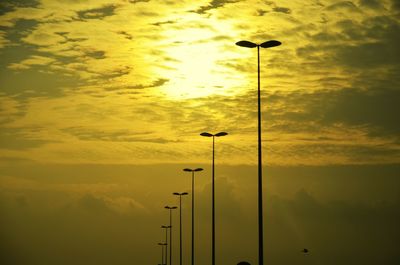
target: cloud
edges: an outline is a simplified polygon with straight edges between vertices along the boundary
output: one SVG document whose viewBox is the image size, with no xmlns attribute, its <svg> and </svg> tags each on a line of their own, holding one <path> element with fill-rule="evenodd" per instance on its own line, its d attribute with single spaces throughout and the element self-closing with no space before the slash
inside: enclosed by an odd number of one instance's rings
<svg viewBox="0 0 400 265">
<path fill-rule="evenodd" d="M 5 0 L 1 2 L 0 7 L 2 7 L 2 10 L 5 10 L 5 14 L 6 13 L 12 10 L 23 7 L 33 7 L 38 5 L 40 3 L 36 0 Z"/>
<path fill-rule="evenodd" d="M 228 175 L 223 177 L 217 177 L 215 181 L 216 192 L 216 196 L 215 200 L 218 202 L 216 208 L 216 212 L 222 218 L 217 222 L 222 223 L 233 223 L 241 217 L 243 213 L 239 200 L 242 194 L 236 194 L 240 192 L 240 187 L 237 187 L 237 183 L 230 179 Z M 211 195 L 212 186 L 211 183 L 207 183 L 201 190 L 197 192 L 196 197 L 198 208 L 198 216 L 204 220 L 202 221 L 209 219 L 210 215 Z M 202 174 L 197 177 L 204 177 L 204 174 Z"/>
<path fill-rule="evenodd" d="M 143 212 L 147 212 L 147 210 L 144 205 L 140 203 L 133 198 L 125 196 L 124 197 L 108 198 L 107 199 L 107 204 L 108 202 L 110 208 L 117 212 L 121 214 L 130 214 L 143 211 Z"/>
<path fill-rule="evenodd" d="M 353 2 L 349 1 L 343 1 L 333 4 L 330 5 L 325 8 L 326 10 L 331 11 L 337 11 L 341 10 L 353 12 L 355 11 L 359 11 L 359 10 L 355 4 Z"/>
<path fill-rule="evenodd" d="M 162 78 L 155 80 L 153 83 L 146 85 L 141 84 L 137 85 L 135 85 L 128 88 L 132 89 L 138 89 L 151 88 L 158 87 L 163 85 L 169 81 L 169 79 Z"/>
<path fill-rule="evenodd" d="M 8 68 L 10 69 L 17 70 L 21 70 L 28 69 L 34 66 L 45 66 L 49 65 L 54 62 L 55 62 L 55 59 L 47 57 L 41 56 L 32 55 L 31 57 L 22 61 L 18 63 L 14 63 L 9 65 Z"/>
<path fill-rule="evenodd" d="M 64 41 L 65 39 L 61 36 L 57 34 L 49 33 L 48 33 L 44 31 L 38 32 L 40 31 L 34 31 L 33 33 L 22 39 L 27 43 L 32 44 L 40 46 L 51 46 L 56 45 Z"/>
<path fill-rule="evenodd" d="M 394 0 L 390 1 L 392 2 L 392 6 L 391 7 L 395 10 L 399 10 L 400 9 L 400 5 L 398 1 Z"/>
<path fill-rule="evenodd" d="M 176 160 L 179 155 L 193 161 L 204 149 L 195 136 L 203 130 L 227 130 L 230 134 L 224 149 L 226 160 L 244 163 L 252 161 L 256 123 L 255 94 L 251 92 L 256 85 L 255 51 L 234 46 L 235 40 L 247 39 L 256 41 L 275 38 L 282 41 L 283 45 L 276 49 L 262 50 L 261 81 L 265 103 L 263 111 L 266 149 L 271 150 L 273 159 L 268 161 L 288 161 L 289 149 L 297 164 L 302 160 L 298 152 L 308 149 L 315 153 L 312 163 L 316 163 L 316 157 L 324 155 L 323 163 L 342 163 L 361 157 L 363 162 L 368 162 L 366 153 L 377 153 L 370 161 L 374 163 L 386 155 L 385 162 L 394 161 L 397 147 L 396 107 L 389 107 L 397 103 L 397 46 L 398 24 L 393 11 L 372 10 L 348 11 L 359 5 L 351 2 L 334 3 L 329 8 L 326 2 L 279 6 L 271 2 L 259 2 L 256 6 L 252 2 L 210 1 L 206 3 L 182 2 L 154 2 L 138 3 L 99 1 L 71 1 L 65 4 L 43 1 L 38 6 L 17 8 L 5 13 L 2 19 L 13 26 L 7 26 L 5 37 L 12 45 L 3 50 L 2 86 L 7 97 L 17 101 L 24 111 L 5 120 L 7 128 L 17 128 L 24 141 L 52 141 L 49 145 L 38 145 L 20 157 L 42 159 L 80 159 L 95 154 L 103 159 L 114 157 L 118 161 L 156 159 Z M 207 19 L 189 10 L 199 10 L 199 6 L 214 8 Z M 52 128 L 32 134 L 23 134 L 33 126 Z M 148 135 L 135 135 L 135 128 L 146 128 Z M 375 112 L 366 106 L 374 105 L 375 99 L 380 108 Z M 184 145 L 188 143 L 199 147 L 189 151 Z M 140 19 L 126 21 L 126 17 L 136 17 Z M 261 9 L 263 16 L 256 16 Z M 127 156 L 134 150 L 135 156 Z M 337 10 L 344 14 L 337 16 Z"/>
<path fill-rule="evenodd" d="M 346 124 L 350 126 L 368 126 L 372 135 L 377 131 L 382 135 L 398 135 L 400 128 L 397 124 L 398 117 L 396 115 L 400 98 L 399 90 L 392 88 L 383 88 L 371 89 L 367 92 L 363 89 L 349 88 L 335 91 L 326 90 L 313 93 L 304 93 L 298 92 L 281 94 L 277 93 L 268 96 L 267 100 L 272 105 L 265 115 L 268 120 L 277 121 L 282 121 L 286 120 L 294 122 L 299 122 L 305 125 L 311 121 L 317 122 L 317 126 L 323 125 Z M 286 104 L 292 105 L 291 109 L 284 108 Z M 300 123 L 298 128 L 301 130 Z M 309 129 L 314 130 L 314 128 Z"/>
<path fill-rule="evenodd" d="M 172 21 L 168 20 L 168 21 L 159 22 L 153 23 L 153 25 L 158 26 L 160 26 L 168 24 L 175 24 L 176 22 L 177 21 Z"/>
<path fill-rule="evenodd" d="M 275 7 L 274 6 L 273 11 L 276 12 L 287 14 L 290 14 L 291 12 L 292 11 L 288 8 L 282 7 Z"/>
<path fill-rule="evenodd" d="M 349 67 L 366 70 L 373 68 L 391 67 L 389 66 L 399 67 L 398 62 L 394 59 L 399 56 L 397 47 L 400 42 L 398 37 L 400 29 L 399 23 L 394 17 L 386 16 L 376 16 L 364 18 L 360 21 L 349 19 L 344 19 L 337 21 L 333 27 L 335 30 L 329 30 L 321 31 L 311 36 L 316 43 L 302 47 L 297 48 L 297 54 L 304 58 L 307 58 L 315 60 L 322 65 L 328 64 L 340 64 Z M 322 53 L 325 57 L 319 57 Z"/>
<path fill-rule="evenodd" d="M 375 0 L 360 0 L 360 5 L 363 6 L 373 9 L 380 9 L 384 7 L 382 3 L 382 2 Z"/>
<path fill-rule="evenodd" d="M 9 28 L 16 26 L 19 21 L 24 20 L 30 20 L 41 21 L 45 22 L 54 19 L 54 14 L 57 14 L 57 12 L 53 12 L 45 8 L 42 8 L 34 3 L 31 4 L 33 5 L 29 5 L 20 7 L 17 6 L 8 12 L 4 13 L 0 18 L 0 25 Z M 64 11 L 64 14 L 68 14 L 68 11 Z"/>
<path fill-rule="evenodd" d="M 392 19 L 385 17 L 376 17 L 376 18 L 363 22 L 367 25 L 363 27 L 364 33 L 364 38 L 368 38 L 372 40 L 356 45 L 344 45 L 337 50 L 337 55 L 338 61 L 347 65 L 360 68 L 367 68 L 394 65 L 399 68 L 398 62 L 395 58 L 400 56 L 397 46 L 400 45 L 400 38 L 398 37 L 400 32 L 400 27 L 399 23 Z M 349 31 L 351 32 L 360 31 L 361 29 L 354 28 Z"/>
<path fill-rule="evenodd" d="M 24 111 L 23 110 L 23 105 L 17 100 L 13 98 L 5 96 L 0 96 L 0 124 L 3 124 L 9 122 L 19 116 L 23 115 Z"/>
<path fill-rule="evenodd" d="M 77 201 L 75 205 L 77 207 L 95 214 L 115 214 L 115 213 L 127 215 L 131 214 L 135 214 L 135 212 L 141 212 L 146 210 L 144 206 L 132 198 L 130 197 L 101 197 L 90 194 L 86 194 Z"/>
<path fill-rule="evenodd" d="M 149 2 L 151 0 L 129 0 L 129 2 L 134 4 L 139 3 L 145 2 Z"/>
<path fill-rule="evenodd" d="M 79 18 L 84 19 L 102 19 L 105 17 L 114 15 L 114 10 L 118 7 L 114 5 L 109 5 L 103 7 L 90 9 L 77 12 Z"/>
<path fill-rule="evenodd" d="M 145 261 L 139 253 L 147 253 L 151 251 L 141 249 L 141 244 L 150 245 L 149 241 L 154 238 L 150 232 L 151 238 L 146 240 L 146 231 L 142 228 L 153 225 L 148 223 L 145 227 L 141 217 L 132 217 L 115 213 L 106 208 L 105 200 L 88 195 L 82 198 L 77 204 L 53 209 L 30 204 L 16 208 L 4 208 L 5 204 L 11 203 L 8 199 L 1 196 L 0 204 L 7 214 L 3 224 L 10 230 L 1 231 L 4 236 L 4 240 L 1 245 L 2 249 L 7 249 L 7 256 L 3 257 L 5 261 L 10 262 L 37 264 L 44 262 L 55 262 L 60 259 L 59 264 L 86 264 L 92 262 L 99 264 L 107 264 L 111 262 L 117 264 L 128 264 L 134 260 L 141 263 Z M 29 227 L 20 219 L 24 214 L 27 218 L 23 221 L 30 223 Z M 31 239 L 19 241 L 23 238 L 22 234 Z M 131 251 L 132 246 L 142 251 Z M 10 218 L 17 218 L 13 223 Z M 144 240 L 137 241 L 138 236 Z M 17 247 L 13 242 L 19 242 Z M 132 227 L 133 223 L 139 227 Z"/>
<path fill-rule="evenodd" d="M 367 125 L 372 127 L 372 134 L 375 130 L 392 135 L 398 135 L 400 128 L 398 125 L 398 118 L 395 113 L 399 112 L 400 92 L 396 89 L 384 89 L 372 91 L 368 93 L 361 91 L 347 89 L 339 92 L 330 106 L 328 107 L 323 119 L 324 122 L 329 122 L 333 123 L 338 122 L 342 122 L 355 125 Z"/>
<path fill-rule="evenodd" d="M 213 0 L 206 6 L 201 6 L 198 10 L 194 11 L 199 14 L 203 14 L 209 11 L 210 10 L 220 8 L 227 4 L 232 3 L 240 2 L 237 0 Z"/>
<path fill-rule="evenodd" d="M 190 187 L 190 176 L 181 171 L 188 164 L 150 165 L 146 166 L 94 164 L 88 165 L 32 164 L 3 165 L 0 180 L 0 207 L 2 214 L 2 225 L 0 229 L 3 236 L 2 248 L 7 250 L 4 260 L 29 261 L 29 264 L 40 264 L 44 261 L 60 260 L 62 264 L 83 264 L 95 259 L 97 264 L 115 264 L 122 265 L 136 263 L 157 262 L 159 256 L 154 257 L 154 243 L 163 239 L 165 235 L 158 226 L 169 222 L 165 204 L 177 204 L 177 199 L 170 194 L 175 191 L 188 191 Z M 267 248 L 268 258 L 276 264 L 292 264 L 302 256 L 300 251 L 305 247 L 309 248 L 311 256 L 331 264 L 341 264 L 348 260 L 358 260 L 371 265 L 386 259 L 390 265 L 396 264 L 399 257 L 395 242 L 399 235 L 397 222 L 400 217 L 398 195 L 399 190 L 398 165 L 385 166 L 264 167 L 264 199 L 265 242 L 275 242 Z M 216 209 L 218 258 L 224 263 L 233 264 L 239 260 L 254 260 L 257 256 L 257 183 L 257 166 L 229 166 L 218 163 L 216 169 Z M 206 169 L 196 175 L 196 243 L 199 262 L 209 260 L 211 204 L 211 164 L 193 164 Z M 183 199 L 183 220 L 184 244 L 190 244 L 190 195 Z M 184 247 L 185 257 L 190 257 L 190 248 Z M 177 225 L 178 213 L 174 211 L 173 222 Z M 178 235 L 173 244 L 178 247 Z"/>
<path fill-rule="evenodd" d="M 178 142 L 178 141 L 160 137 L 154 137 L 154 132 L 148 131 L 139 132 L 139 129 L 135 132 L 128 130 L 124 130 L 112 131 L 101 128 L 77 127 L 66 127 L 63 131 L 78 138 L 79 139 L 85 141 L 98 141 L 123 142 L 132 143 L 136 142 L 149 143 L 154 143 L 165 144 L 174 142 Z M 142 129 L 145 130 L 145 128 Z"/>
<path fill-rule="evenodd" d="M 146 103 L 126 99 L 124 94 L 96 98 L 86 96 L 70 105 L 63 98 L 33 100 L 28 108 L 26 114 L 8 125 L 9 127 L 18 128 L 16 132 L 23 141 L 38 141 L 46 144 L 24 153 L 24 158 L 28 158 L 35 153 L 35 159 L 43 159 L 46 152 L 52 152 L 51 160 L 63 156 L 55 150 L 62 147 L 64 152 L 72 154 L 76 152 L 79 156 L 67 155 L 65 159 L 77 158 L 86 153 L 96 154 L 96 159 L 114 159 L 114 161 L 149 161 L 155 159 L 175 160 L 182 156 L 189 161 L 207 158 L 203 154 L 207 148 L 196 135 L 203 131 L 226 131 L 230 134 L 221 143 L 222 160 L 233 162 L 249 163 L 256 154 L 256 110 L 253 105 L 256 100 L 254 92 L 235 97 L 212 97 L 180 102 L 180 109 L 175 109 L 175 103 L 168 100 L 160 100 L 149 109 Z M 362 89 L 347 88 L 342 90 L 325 90 L 314 92 L 299 91 L 290 93 L 282 92 L 267 94 L 262 98 L 269 103 L 264 105 L 263 126 L 266 133 L 264 146 L 269 153 L 269 163 L 304 163 L 308 164 L 323 163 L 386 163 L 398 160 L 397 141 L 397 90 L 389 89 L 372 89 L 367 93 Z M 51 124 L 51 131 L 42 126 L 40 130 L 33 131 L 29 129 L 44 124 Z M 113 106 L 103 102 L 118 102 L 119 111 Z M 35 113 L 53 113 L 52 117 Z M 194 148 L 189 150 L 184 146 L 190 143 Z M 125 129 L 119 129 L 120 124 L 124 124 Z M 92 101 L 98 102 L 95 109 Z M 134 113 L 131 103 L 135 102 Z M 35 119 L 31 120 L 29 115 L 34 115 Z M 77 143 L 73 145 L 67 143 L 71 141 Z M 127 155 L 133 151 L 135 155 Z M 71 121 L 66 125 L 65 120 Z M 120 117 L 116 121 L 113 117 Z M 157 121 L 157 126 L 152 125 Z M 76 97 L 72 94 L 71 99 Z"/>
<path fill-rule="evenodd" d="M 9 41 L 6 37 L 6 32 L 4 31 L 0 31 L 0 49 L 5 47 L 9 42 Z"/>
<path fill-rule="evenodd" d="M 1 71 L 2 79 L 1 78 L 2 91 L 7 96 L 12 97 L 19 102 L 24 111 L 28 98 L 41 96 L 56 97 L 63 95 L 66 89 L 73 87 L 80 83 L 76 77 L 49 70 L 45 64 L 46 63 L 52 61 L 51 67 L 58 65 L 58 62 L 50 58 L 46 59 L 40 58 L 29 58 L 27 61 L 22 63 L 10 63 L 11 68 L 18 68 L 18 70 L 6 68 Z"/>
<path fill-rule="evenodd" d="M 284 233 L 291 234 L 290 239 L 274 241 L 277 248 L 286 248 L 279 251 L 283 253 L 293 253 L 296 244 L 298 249 L 302 249 L 302 246 L 307 246 L 316 259 L 325 260 L 324 256 L 330 256 L 331 264 L 338 262 L 345 263 L 349 260 L 366 264 L 373 264 L 387 259 L 382 256 L 391 257 L 391 263 L 398 258 L 392 246 L 394 237 L 385 237 L 384 227 L 391 231 L 394 227 L 394 220 L 399 217 L 399 213 L 396 209 L 398 202 L 390 203 L 385 202 L 373 205 L 355 204 L 342 201 L 334 201 L 322 204 L 306 191 L 302 190 L 298 192 L 294 198 L 287 200 L 277 197 L 269 199 L 271 207 L 267 213 L 267 225 L 276 227 L 267 238 L 273 239 Z M 287 257 L 273 257 L 275 263 L 282 264 L 291 260 Z M 385 252 L 383 256 L 374 252 L 377 248 Z M 366 254 L 366 249 L 371 249 L 372 253 Z M 292 247 L 285 246 L 290 240 Z M 380 240 L 380 244 L 369 244 Z M 382 247 L 382 240 L 384 245 L 389 247 Z"/>
<path fill-rule="evenodd" d="M 49 143 L 53 142 L 51 141 L 32 139 L 27 138 L 22 135 L 14 134 L 16 130 L 6 130 L 2 129 L 0 132 L 1 140 L 1 149 L 21 150 L 33 148 L 37 148 Z"/>
<path fill-rule="evenodd" d="M 165 215 L 149 215 L 147 220 L 140 216 L 131 216 L 114 213 L 107 208 L 107 200 L 90 195 L 79 198 L 74 206 L 47 208 L 30 203 L 29 196 L 14 197 L 13 200 L 2 193 L 0 204 L 5 215 L 2 225 L 8 229 L 2 231 L 4 238 L 3 249 L 7 249 L 4 260 L 29 261 L 31 265 L 43 262 L 59 260 L 61 265 L 70 263 L 83 264 L 94 260 L 98 265 L 111 263 L 120 265 L 157 260 L 159 256 L 150 255 L 154 250 L 154 243 L 164 237 L 159 228 Z M 327 264 L 343 263 L 347 260 L 357 260 L 369 265 L 385 260 L 386 264 L 395 265 L 398 259 L 395 243 L 398 236 L 397 221 L 399 217 L 398 202 L 384 202 L 373 204 L 357 204 L 341 200 L 337 201 L 322 202 L 306 190 L 300 190 L 296 195 L 286 198 L 279 196 L 268 196 L 265 201 L 265 228 L 268 232 L 265 238 L 266 242 L 275 242 L 266 251 L 270 260 L 277 264 L 293 263 L 301 257 L 300 251 L 305 247 L 310 248 L 310 255 L 319 260 L 333 261 Z M 256 211 L 251 211 L 251 218 L 243 222 L 239 219 L 224 218 L 225 211 L 218 211 L 217 241 L 219 252 L 219 259 L 231 265 L 241 257 L 252 262 L 256 255 L 252 249 L 257 247 L 256 224 Z M 197 235 L 197 252 L 201 261 L 208 260 L 209 226 Z M 190 218 L 186 218 L 184 223 L 185 235 L 189 234 Z M 207 226 L 199 220 L 196 224 L 198 228 Z M 230 240 L 221 245 L 222 238 Z M 185 236 L 183 241 L 189 244 L 189 239 Z M 18 203 L 19 207 L 8 208 Z M 236 205 L 230 204 L 231 209 L 235 209 Z M 11 244 L 18 241 L 19 245 Z M 29 227 L 23 223 L 29 222 Z"/>
<path fill-rule="evenodd" d="M 109 210 L 104 199 L 100 198 L 97 198 L 89 194 L 86 195 L 79 199 L 78 203 L 77 201 L 79 207 L 81 207 L 86 210 L 93 212 L 102 212 L 107 211 Z"/>
</svg>

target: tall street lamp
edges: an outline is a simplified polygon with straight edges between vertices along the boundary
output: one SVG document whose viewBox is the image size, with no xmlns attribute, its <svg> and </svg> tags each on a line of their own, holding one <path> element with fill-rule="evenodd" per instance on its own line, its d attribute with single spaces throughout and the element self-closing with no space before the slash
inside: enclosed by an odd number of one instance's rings
<svg viewBox="0 0 400 265">
<path fill-rule="evenodd" d="M 264 48 L 268 48 L 275 47 L 281 45 L 281 42 L 275 40 L 272 40 L 261 43 L 263 44 L 258 44 L 248 41 L 240 41 L 235 44 L 242 47 L 253 48 L 257 47 L 258 79 L 258 212 L 259 244 L 259 265 L 263 265 L 263 212 L 262 197 L 263 199 L 262 192 L 262 155 L 261 132 L 261 108 L 260 77 L 260 54 L 259 56 L 260 47 Z"/>
<path fill-rule="evenodd" d="M 188 195 L 188 193 L 186 192 L 181 193 L 175 192 L 172 194 L 175 195 L 179 196 L 179 202 L 180 220 L 180 265 L 182 265 L 182 196 Z"/>
<path fill-rule="evenodd" d="M 191 214 L 192 212 L 191 221 L 192 230 L 191 233 L 191 265 L 194 265 L 194 173 L 203 170 L 202 168 L 198 168 L 194 169 L 184 168 L 183 171 L 192 173 L 192 201 Z"/>
<path fill-rule="evenodd" d="M 172 265 L 172 210 L 177 209 L 177 207 L 175 206 L 164 206 L 166 207 L 164 208 L 169 210 L 169 226 L 170 230 L 169 243 L 169 265 Z"/>
<path fill-rule="evenodd" d="M 159 246 L 160 244 L 162 251 L 162 260 L 161 265 L 167 264 L 165 263 L 164 262 L 164 246 L 167 246 L 167 243 L 158 243 Z"/>
<path fill-rule="evenodd" d="M 212 137 L 213 141 L 212 148 L 212 265 L 215 265 L 215 137 L 220 137 L 228 135 L 229 134 L 225 132 L 221 132 L 214 134 L 213 134 L 206 132 L 204 132 L 199 135 L 206 137 Z"/>
</svg>

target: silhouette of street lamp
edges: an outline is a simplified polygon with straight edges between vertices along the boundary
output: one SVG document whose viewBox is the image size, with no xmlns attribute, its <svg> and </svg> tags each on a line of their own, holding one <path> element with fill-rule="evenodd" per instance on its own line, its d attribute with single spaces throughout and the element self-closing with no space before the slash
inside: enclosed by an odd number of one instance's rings
<svg viewBox="0 0 400 265">
<path fill-rule="evenodd" d="M 202 170 L 204 169 L 200 168 L 192 169 L 186 168 L 182 170 L 186 172 L 191 172 L 192 174 L 192 206 L 191 213 L 192 211 L 191 223 L 192 227 L 191 236 L 191 265 L 194 265 L 194 173 Z"/>
<path fill-rule="evenodd" d="M 181 193 L 175 192 L 172 194 L 175 195 L 179 196 L 179 202 L 180 220 L 180 265 L 182 265 L 182 196 L 188 195 L 188 193 L 186 192 Z"/>
<path fill-rule="evenodd" d="M 161 265 L 167 264 L 165 263 L 164 262 L 164 246 L 167 246 L 167 243 L 158 243 L 159 246 L 160 244 L 162 251 L 162 260 Z M 166 258 L 165 259 L 166 261 Z"/>
<path fill-rule="evenodd" d="M 168 228 L 171 228 L 171 226 L 168 226 L 162 225 L 161 228 L 165 229 L 165 242 L 168 242 Z M 167 264 L 167 255 L 168 247 L 168 243 L 167 243 L 165 251 L 165 264 Z"/>
<path fill-rule="evenodd" d="M 229 134 L 225 132 L 221 132 L 214 134 L 213 134 L 206 132 L 204 132 L 199 135 L 206 137 L 212 137 L 213 141 L 212 148 L 212 265 L 215 265 L 215 137 L 220 137 L 228 135 Z"/>
<path fill-rule="evenodd" d="M 170 230 L 169 245 L 169 265 L 172 265 L 172 210 L 177 209 L 177 207 L 175 206 L 164 206 L 166 207 L 164 208 L 169 210 L 169 220 L 170 218 L 169 226 Z"/>
<path fill-rule="evenodd" d="M 258 44 L 248 41 L 240 41 L 235 44 L 242 47 L 253 48 L 257 47 L 258 77 L 258 215 L 259 237 L 259 265 L 263 265 L 263 220 L 262 189 L 262 156 L 261 133 L 261 108 L 260 77 L 260 47 L 265 48 L 270 48 L 275 47 L 281 45 L 281 42 L 275 40 L 272 40 L 261 43 L 263 44 Z"/>
</svg>

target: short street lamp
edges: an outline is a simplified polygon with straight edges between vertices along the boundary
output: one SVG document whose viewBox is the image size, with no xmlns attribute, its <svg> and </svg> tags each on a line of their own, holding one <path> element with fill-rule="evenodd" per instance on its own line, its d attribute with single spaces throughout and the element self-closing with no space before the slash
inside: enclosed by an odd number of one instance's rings
<svg viewBox="0 0 400 265">
<path fill-rule="evenodd" d="M 164 264 L 164 246 L 167 246 L 167 243 L 158 243 L 159 246 L 160 244 L 162 251 L 162 260 L 161 265 L 165 265 L 166 263 L 166 261 L 165 262 Z M 165 261 L 166 259 L 165 257 Z"/>
<path fill-rule="evenodd" d="M 168 228 L 171 228 L 171 226 L 168 226 L 162 225 L 161 228 L 165 229 L 165 242 L 168 242 Z M 167 243 L 165 251 L 165 264 L 167 264 L 167 257 L 168 247 L 168 243 Z"/>
<path fill-rule="evenodd" d="M 172 210 L 177 209 L 177 207 L 175 206 L 165 206 L 165 208 L 169 210 L 169 220 L 170 218 L 169 226 L 170 230 L 169 243 L 169 265 L 172 265 Z"/>
<path fill-rule="evenodd" d="M 220 137 L 228 135 L 229 134 L 225 132 L 221 132 L 214 134 L 213 134 L 206 132 L 204 132 L 199 135 L 206 137 L 212 137 L 213 141 L 212 150 L 212 265 L 215 265 L 215 137 Z"/>
<path fill-rule="evenodd" d="M 192 230 L 191 233 L 191 265 L 194 265 L 194 225 L 194 178 L 194 173 L 199 171 L 203 171 L 203 169 L 202 168 L 198 168 L 194 169 L 184 168 L 183 171 L 192 173 L 192 205 L 191 214 L 192 212 L 191 221 Z"/>
<path fill-rule="evenodd" d="M 175 195 L 179 196 L 179 202 L 180 220 L 180 265 L 182 265 L 182 196 L 188 195 L 188 193 L 186 192 L 181 193 L 175 192 L 172 194 Z"/>
</svg>

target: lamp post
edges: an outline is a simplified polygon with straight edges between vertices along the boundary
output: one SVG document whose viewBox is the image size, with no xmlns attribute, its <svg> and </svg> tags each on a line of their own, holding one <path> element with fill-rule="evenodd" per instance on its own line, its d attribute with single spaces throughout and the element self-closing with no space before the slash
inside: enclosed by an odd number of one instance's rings
<svg viewBox="0 0 400 265">
<path fill-rule="evenodd" d="M 184 168 L 183 171 L 192 173 L 192 205 L 191 214 L 192 212 L 191 221 L 192 228 L 191 235 L 191 265 L 194 265 L 194 173 L 203 170 L 202 168 L 198 168 L 194 169 Z"/>
<path fill-rule="evenodd" d="M 259 53 L 260 47 L 264 48 L 268 48 L 275 47 L 281 45 L 281 42 L 275 40 L 272 40 L 261 43 L 263 44 L 258 44 L 248 41 L 240 41 L 235 44 L 242 47 L 253 48 L 257 47 L 257 54 L 258 76 L 258 136 L 258 223 L 259 233 L 258 231 L 259 237 L 259 265 L 263 265 L 263 212 L 262 197 L 263 199 L 262 192 L 262 155 L 261 132 L 261 104 L 260 81 L 260 57 Z"/>
<path fill-rule="evenodd" d="M 206 132 L 204 132 L 199 135 L 206 137 L 212 137 L 213 141 L 212 148 L 212 265 L 215 265 L 215 137 L 220 137 L 228 135 L 229 134 L 225 132 L 221 132 L 214 134 L 213 134 Z"/>
<path fill-rule="evenodd" d="M 172 194 L 175 195 L 179 196 L 179 202 L 180 220 L 180 265 L 182 265 L 182 196 L 188 195 L 188 193 L 186 192 L 181 193 L 175 192 Z"/>
<path fill-rule="evenodd" d="M 160 244 L 162 251 L 162 260 L 161 265 L 167 264 L 165 263 L 164 262 L 164 246 L 168 245 L 166 244 L 168 243 L 158 243 L 159 246 Z"/>
<path fill-rule="evenodd" d="M 175 206 L 164 206 L 166 207 L 164 208 L 169 210 L 169 226 L 170 230 L 169 245 L 169 265 L 172 265 L 172 210 L 177 209 L 177 207 Z"/>
<path fill-rule="evenodd" d="M 166 243 L 165 248 L 166 246 L 165 253 L 165 264 L 167 264 L 167 260 L 168 244 L 168 228 L 171 228 L 171 226 L 168 226 L 162 225 L 161 228 L 165 229 L 165 241 Z"/>
</svg>

